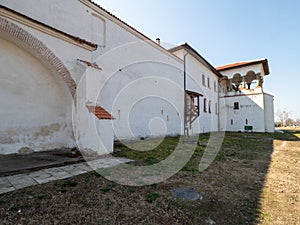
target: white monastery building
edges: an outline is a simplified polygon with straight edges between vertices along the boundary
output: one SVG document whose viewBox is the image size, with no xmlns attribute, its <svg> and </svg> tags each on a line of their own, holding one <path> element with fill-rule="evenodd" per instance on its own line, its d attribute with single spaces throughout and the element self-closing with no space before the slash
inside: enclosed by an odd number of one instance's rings
<svg viewBox="0 0 300 225">
<path fill-rule="evenodd" d="M 215 68 L 187 43 L 168 49 L 162 47 L 159 40 L 153 41 L 138 31 L 90 0 L 53 0 L 49 1 L 31 0 L 0 0 L 0 105 L 0 154 L 18 153 L 27 149 L 38 151 L 61 148 L 78 148 L 83 151 L 105 154 L 112 153 L 114 140 L 127 140 L 161 136 L 190 135 L 209 132 L 227 131 L 240 132 L 274 132 L 273 96 L 264 92 L 263 87 L 264 77 L 270 74 L 267 59 L 231 64 Z"/>
</svg>

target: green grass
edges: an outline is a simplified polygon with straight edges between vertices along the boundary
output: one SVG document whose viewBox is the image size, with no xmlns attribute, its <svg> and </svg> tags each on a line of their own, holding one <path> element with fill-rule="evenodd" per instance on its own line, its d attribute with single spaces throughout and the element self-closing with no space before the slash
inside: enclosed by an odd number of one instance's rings
<svg viewBox="0 0 300 225">
<path fill-rule="evenodd" d="M 131 142 L 130 145 L 132 145 L 136 148 L 140 147 L 140 151 L 136 150 L 133 150 L 123 144 L 119 143 L 115 144 L 115 148 L 121 149 L 122 151 L 121 152 L 117 154 L 117 156 L 122 157 L 124 157 L 135 160 L 134 164 L 143 165 L 151 165 L 156 163 L 164 159 L 173 152 L 173 151 L 177 145 L 179 140 L 179 137 L 168 137 L 170 138 L 165 138 L 163 142 L 157 147 L 152 150 L 148 151 L 143 151 L 143 149 L 147 148 L 150 146 L 155 146 L 157 141 L 156 139 L 150 140 L 139 141 L 135 142 Z"/>
<path fill-rule="evenodd" d="M 110 191 L 112 189 L 109 187 L 105 187 L 100 189 L 103 193 L 106 193 Z"/>
<path fill-rule="evenodd" d="M 244 159 L 251 160 L 264 155 L 267 151 L 272 151 L 273 147 L 273 139 L 286 140 L 295 140 L 295 136 L 300 135 L 300 133 L 290 132 L 286 132 L 282 134 L 278 133 L 242 133 L 226 132 L 221 148 L 215 158 L 216 161 L 222 161 L 234 159 Z M 163 140 L 163 142 L 151 151 L 143 151 L 133 150 L 120 142 L 114 146 L 122 151 L 117 154 L 118 157 L 125 157 L 134 160 L 131 164 L 138 166 L 153 165 L 165 159 L 174 151 L 179 141 L 179 137 L 168 137 Z M 201 145 L 196 147 L 193 157 L 190 160 L 181 170 L 185 172 L 197 173 L 200 161 L 210 137 L 210 134 L 200 134 L 199 139 Z M 136 147 L 140 146 L 142 148 L 146 146 L 153 146 L 158 142 L 157 139 L 152 139 L 129 143 Z"/>
<path fill-rule="evenodd" d="M 154 202 L 156 199 L 160 197 L 160 194 L 155 192 L 147 194 L 145 196 L 146 201 L 150 203 Z"/>
</svg>

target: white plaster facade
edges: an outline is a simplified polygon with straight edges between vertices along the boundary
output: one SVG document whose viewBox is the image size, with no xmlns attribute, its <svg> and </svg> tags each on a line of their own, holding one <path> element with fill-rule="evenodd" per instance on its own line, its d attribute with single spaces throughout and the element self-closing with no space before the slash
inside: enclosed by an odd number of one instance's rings
<svg viewBox="0 0 300 225">
<path fill-rule="evenodd" d="M 225 131 L 239 131 L 270 132 L 274 132 L 274 115 L 273 96 L 264 92 L 263 89 L 263 82 L 265 78 L 269 73 L 269 70 L 267 60 L 255 60 L 257 61 L 244 62 L 244 63 L 228 65 L 224 67 L 220 67 L 220 71 L 224 76 L 223 78 L 220 97 L 220 117 L 223 121 L 220 126 L 220 130 Z M 241 75 L 241 81 L 237 90 L 233 89 L 229 86 L 234 85 L 232 79 L 237 75 Z M 247 85 L 247 75 L 253 76 L 251 77 Z"/>
<path fill-rule="evenodd" d="M 266 94 L 258 94 L 251 97 L 241 96 L 229 97 L 229 92 L 220 96 L 219 83 L 222 74 L 214 68 L 209 63 L 187 44 L 168 51 L 89 0 L 53 0 L 49 1 L 27 0 L 0 0 L 1 5 L 0 10 L 0 81 L 1 106 L 0 113 L 0 154 L 16 153 L 25 147 L 38 151 L 66 147 L 71 148 L 78 146 L 83 150 L 105 154 L 113 152 L 113 139 L 133 139 L 169 135 L 184 135 L 184 124 L 185 110 L 184 73 L 186 73 L 186 90 L 200 94 L 199 116 L 188 128 L 190 134 L 224 130 L 237 131 L 243 128 L 243 118 L 249 111 L 234 113 L 230 108 L 235 98 L 247 105 L 253 103 L 256 114 L 263 115 L 252 119 L 251 115 L 247 116 L 257 132 L 272 132 L 274 119 L 270 116 L 273 112 L 273 98 Z M 101 106 L 113 116 L 115 120 L 99 119 L 87 109 L 87 105 Z M 262 65 L 254 65 L 250 68 L 256 73 L 263 72 Z M 233 126 L 228 126 L 229 118 L 240 115 Z M 232 76 L 236 71 L 227 70 L 223 75 Z M 239 67 L 239 73 L 244 74 L 249 68 Z"/>
</svg>

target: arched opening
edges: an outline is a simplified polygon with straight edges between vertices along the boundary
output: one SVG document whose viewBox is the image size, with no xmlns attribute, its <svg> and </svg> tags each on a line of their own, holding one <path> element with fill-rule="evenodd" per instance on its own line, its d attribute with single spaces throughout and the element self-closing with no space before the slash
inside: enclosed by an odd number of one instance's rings
<svg viewBox="0 0 300 225">
<path fill-rule="evenodd" d="M 242 82 L 242 78 L 241 74 L 237 73 L 233 75 L 232 81 L 233 85 L 232 88 L 236 91 L 238 91 Z"/>
<path fill-rule="evenodd" d="M 256 80 L 256 75 L 254 71 L 248 71 L 245 76 L 245 82 L 247 86 L 247 89 L 253 89 L 253 84 L 255 84 L 254 80 L 255 82 Z"/>
</svg>

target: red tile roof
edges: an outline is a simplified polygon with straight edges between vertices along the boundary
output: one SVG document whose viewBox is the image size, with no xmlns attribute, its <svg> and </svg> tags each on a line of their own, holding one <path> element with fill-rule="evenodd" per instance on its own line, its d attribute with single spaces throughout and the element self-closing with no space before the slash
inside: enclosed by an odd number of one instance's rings
<svg viewBox="0 0 300 225">
<path fill-rule="evenodd" d="M 112 115 L 103 108 L 100 106 L 87 106 L 87 107 L 91 113 L 93 113 L 98 119 L 103 120 L 112 120 L 115 118 Z"/>
<path fill-rule="evenodd" d="M 77 59 L 78 61 L 83 63 L 90 67 L 91 67 L 98 70 L 102 70 L 95 62 L 93 63 L 83 60 Z"/>
<path fill-rule="evenodd" d="M 238 62 L 221 66 L 216 67 L 216 70 L 220 71 L 232 69 L 241 67 L 253 65 L 262 63 L 264 69 L 265 75 L 267 75 L 271 72 L 269 72 L 269 68 L 267 59 L 263 59 L 261 60 L 255 60 L 242 62 Z"/>
</svg>

